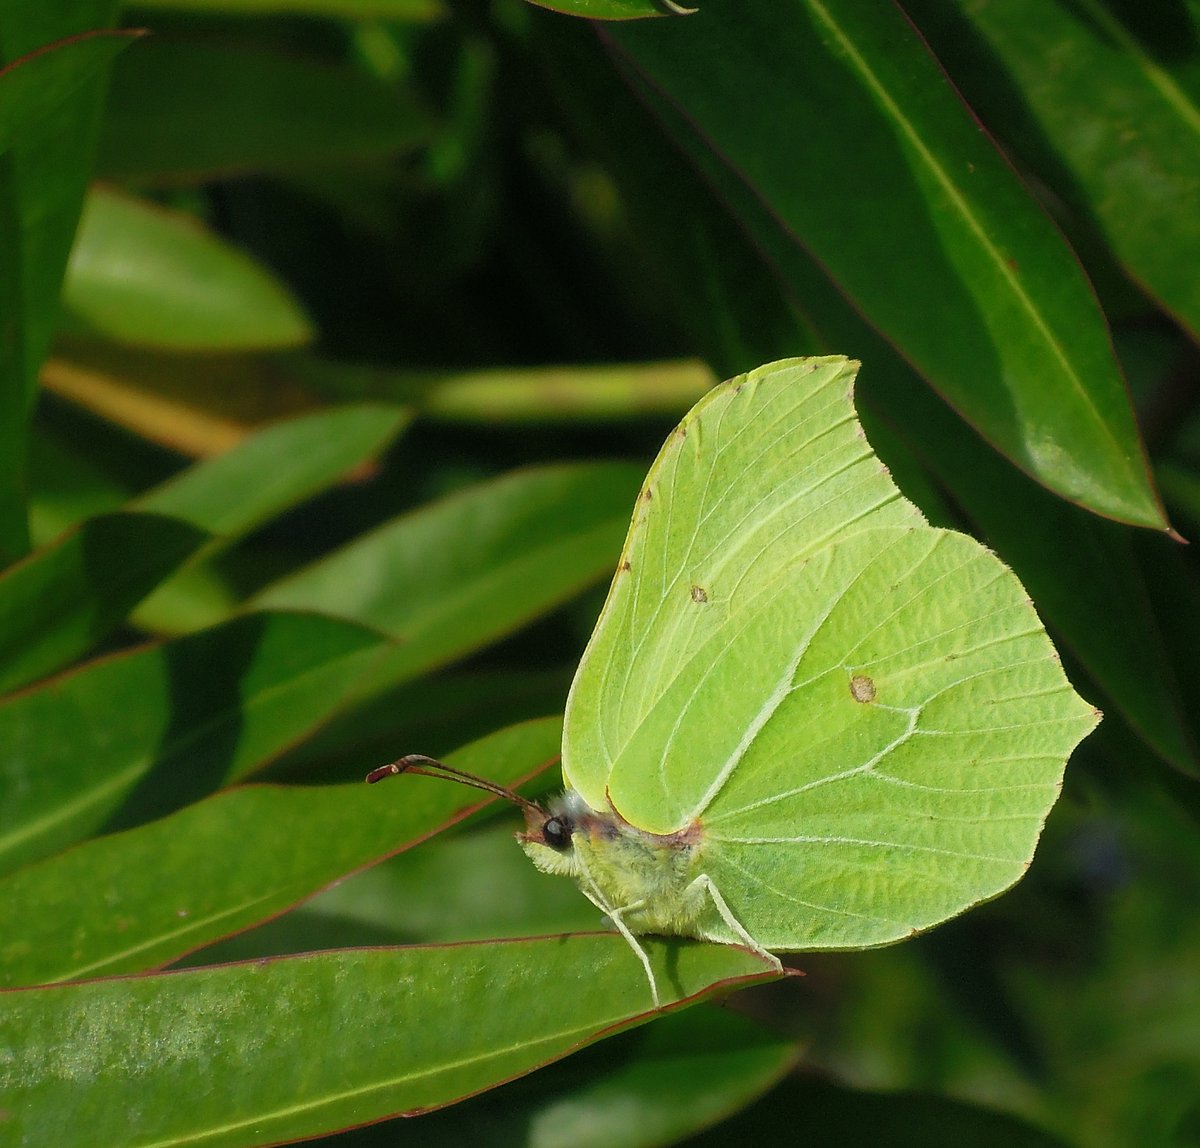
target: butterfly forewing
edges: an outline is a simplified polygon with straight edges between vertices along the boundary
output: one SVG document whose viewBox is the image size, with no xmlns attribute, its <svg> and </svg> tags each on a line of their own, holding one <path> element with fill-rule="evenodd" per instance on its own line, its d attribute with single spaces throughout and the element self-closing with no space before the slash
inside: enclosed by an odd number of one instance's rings
<svg viewBox="0 0 1200 1148">
<path fill-rule="evenodd" d="M 647 477 L 608 599 L 575 678 L 567 708 L 563 766 L 565 779 L 595 808 L 605 808 L 609 789 L 620 813 L 631 816 L 621 801 L 635 802 L 642 825 L 676 827 L 695 802 L 695 790 L 709 787 L 728 756 L 716 744 L 686 769 L 693 774 L 682 787 L 665 784 L 657 767 L 669 745 L 663 700 L 699 650 L 745 625 L 750 605 L 810 556 L 833 542 L 871 527 L 922 524 L 920 512 L 903 498 L 868 445 L 853 414 L 850 393 L 857 365 L 843 358 L 790 360 L 759 369 L 714 389 L 669 438 Z"/>
</svg>

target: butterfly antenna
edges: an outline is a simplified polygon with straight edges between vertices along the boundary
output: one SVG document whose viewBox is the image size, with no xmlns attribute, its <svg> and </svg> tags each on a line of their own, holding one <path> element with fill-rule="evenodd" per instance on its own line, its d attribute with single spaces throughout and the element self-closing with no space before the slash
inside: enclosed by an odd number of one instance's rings
<svg viewBox="0 0 1200 1148">
<path fill-rule="evenodd" d="M 454 781 L 491 793 L 523 808 L 541 813 L 541 808 L 538 804 L 503 786 L 421 754 L 411 754 L 368 772 L 366 782 L 373 785 L 387 777 L 402 774 L 411 774 Z"/>
</svg>

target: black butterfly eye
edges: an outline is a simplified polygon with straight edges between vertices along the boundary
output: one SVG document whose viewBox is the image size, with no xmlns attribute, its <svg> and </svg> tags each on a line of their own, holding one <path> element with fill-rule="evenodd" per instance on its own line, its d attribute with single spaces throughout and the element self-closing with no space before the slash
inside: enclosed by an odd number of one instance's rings
<svg viewBox="0 0 1200 1148">
<path fill-rule="evenodd" d="M 556 851 L 564 852 L 570 847 L 571 841 L 572 826 L 568 820 L 558 817 L 550 817 L 543 824 L 541 832 L 545 844 Z"/>
</svg>

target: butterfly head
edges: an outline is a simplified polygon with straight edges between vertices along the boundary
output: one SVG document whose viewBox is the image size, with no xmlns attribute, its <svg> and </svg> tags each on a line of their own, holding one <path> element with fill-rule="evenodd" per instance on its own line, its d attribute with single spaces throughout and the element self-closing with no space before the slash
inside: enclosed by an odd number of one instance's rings
<svg viewBox="0 0 1200 1148">
<path fill-rule="evenodd" d="M 539 870 L 557 875 L 576 876 L 580 873 L 580 862 L 575 846 L 579 834 L 590 834 L 594 829 L 597 815 L 575 791 L 568 789 L 563 794 L 547 803 L 546 807 L 527 807 L 525 811 L 526 831 L 517 835 L 518 842 Z"/>
</svg>

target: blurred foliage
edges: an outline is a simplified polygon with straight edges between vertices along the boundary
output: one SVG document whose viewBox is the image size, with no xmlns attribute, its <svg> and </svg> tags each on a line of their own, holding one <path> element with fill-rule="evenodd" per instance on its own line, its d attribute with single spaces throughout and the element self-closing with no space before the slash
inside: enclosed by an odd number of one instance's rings
<svg viewBox="0 0 1200 1148">
<path fill-rule="evenodd" d="M 556 0 L 550 13 L 513 0 L 167 0 L 137 5 L 6 0 L 0 37 L 0 554 L 0 907 L 0 1013 L 0 1142 L 91 1145 L 108 1133 L 71 1113 L 113 1111 L 129 1145 L 183 1135 L 236 1145 L 323 1134 L 346 1145 L 458 1138 L 523 1145 L 708 1143 L 1194 1145 L 1200 1142 L 1200 755 L 1200 570 L 1166 525 L 1194 538 L 1200 519 L 1200 0 L 710 0 L 686 19 L 649 0 Z M 1017 571 L 1055 637 L 1074 682 L 1107 716 L 1076 756 L 1029 877 L 996 903 L 893 950 L 796 959 L 807 977 L 756 986 L 550 1062 L 640 1020 L 627 952 L 608 934 L 530 941 L 599 924 L 570 885 L 537 875 L 508 839 L 513 817 L 432 782 L 378 793 L 360 785 L 366 770 L 405 751 L 443 754 L 503 782 L 550 788 L 561 704 L 615 561 L 639 478 L 673 420 L 718 379 L 782 356 L 835 351 L 861 358 L 863 422 L 899 482 L 933 520 L 976 532 Z M 672 1001 L 770 977 L 744 952 L 654 945 Z M 348 955 L 227 963 L 321 949 L 419 943 L 372 963 Z M 470 1097 L 423 1120 L 341 1129 Z M 185 961 L 188 972 L 88 982 Z"/>
</svg>

